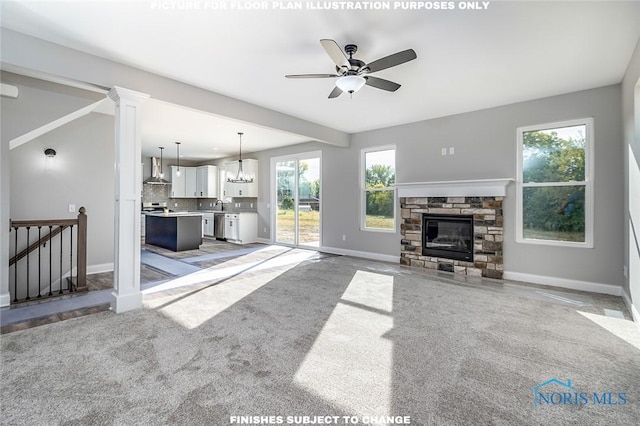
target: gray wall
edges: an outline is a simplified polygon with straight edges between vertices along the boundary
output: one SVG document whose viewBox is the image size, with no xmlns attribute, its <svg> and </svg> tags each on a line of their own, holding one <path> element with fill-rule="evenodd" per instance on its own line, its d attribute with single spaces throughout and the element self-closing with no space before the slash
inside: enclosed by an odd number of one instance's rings
<svg viewBox="0 0 640 426">
<path fill-rule="evenodd" d="M 622 285 L 623 230 L 621 226 L 623 198 L 621 190 L 623 183 L 620 85 L 575 93 L 356 134 L 352 135 L 352 146 L 347 148 L 310 144 L 258 153 L 261 180 L 259 213 L 261 217 L 260 236 L 268 239 L 262 228 L 268 225 L 269 157 L 321 149 L 323 157 L 323 246 L 395 256 L 399 255 L 400 233 L 378 233 L 359 230 L 359 192 L 358 183 L 360 152 L 361 148 L 392 144 L 396 146 L 397 182 L 419 182 L 470 179 L 516 178 L 516 127 L 584 117 L 595 117 L 595 249 L 585 249 L 542 246 L 515 243 L 515 185 L 510 185 L 504 207 L 505 219 L 505 271 L 607 284 Z M 441 148 L 454 146 L 455 156 L 441 156 Z M 342 241 L 342 234 L 347 235 L 347 242 Z"/>
<path fill-rule="evenodd" d="M 60 127 L 9 151 L 9 142 L 14 138 L 105 97 L 99 94 L 9 73 L 2 73 L 2 81 L 19 87 L 19 95 L 17 99 L 2 98 L 1 126 L 2 130 L 3 162 L 7 160 L 10 165 L 7 171 L 8 179 L 3 178 L 3 187 L 7 184 L 8 190 L 3 190 L 3 197 L 7 195 L 7 202 L 2 204 L 2 213 L 15 220 L 75 218 L 78 214 L 68 212 L 68 204 L 75 204 L 77 209 L 85 206 L 88 218 L 88 263 L 90 270 L 100 269 L 113 263 L 114 233 L 114 121 L 112 116 L 92 113 Z M 45 148 L 52 148 L 58 151 L 51 169 L 45 170 Z"/>
<path fill-rule="evenodd" d="M 11 218 L 17 220 L 74 218 L 78 214 L 68 212 L 68 204 L 75 204 L 77 208 L 84 206 L 88 217 L 88 263 L 90 271 L 101 265 L 114 263 L 114 124 L 112 116 L 92 113 L 55 130 L 15 149 L 10 151 L 11 173 Z M 52 168 L 45 171 L 45 157 L 43 153 L 45 148 L 54 148 L 57 152 Z"/>
<path fill-rule="evenodd" d="M 624 125 L 625 185 L 624 223 L 625 241 L 624 250 L 625 264 L 629 268 L 628 275 L 625 280 L 625 290 L 634 306 L 637 314 L 640 303 L 640 181 L 638 174 L 640 167 L 640 41 L 639 41 L 625 74 L 622 84 L 622 113 Z M 640 318 L 636 317 L 636 321 L 640 321 Z"/>
<path fill-rule="evenodd" d="M 7 72 L 0 72 L 0 79 L 4 83 L 16 86 L 19 90 L 19 95 L 17 99 L 1 98 L 2 110 L 2 120 L 1 133 L 2 141 L 6 143 L 15 138 L 99 100 L 104 99 L 104 95 L 57 84 L 52 84 L 44 81 Z"/>
</svg>

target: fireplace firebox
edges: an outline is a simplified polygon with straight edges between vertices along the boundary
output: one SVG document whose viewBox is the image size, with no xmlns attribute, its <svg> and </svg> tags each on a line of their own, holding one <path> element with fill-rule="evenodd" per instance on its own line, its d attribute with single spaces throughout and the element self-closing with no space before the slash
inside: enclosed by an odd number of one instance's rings
<svg viewBox="0 0 640 426">
<path fill-rule="evenodd" d="M 422 252 L 423 256 L 428 256 L 445 258 L 464 261 L 473 262 L 473 215 L 447 215 L 423 214 L 422 227 Z"/>
</svg>

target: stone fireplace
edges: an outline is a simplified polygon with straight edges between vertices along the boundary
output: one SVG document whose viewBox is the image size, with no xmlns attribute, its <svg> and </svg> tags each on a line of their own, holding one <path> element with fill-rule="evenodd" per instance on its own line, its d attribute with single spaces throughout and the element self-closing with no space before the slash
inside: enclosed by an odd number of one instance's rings
<svg viewBox="0 0 640 426">
<path fill-rule="evenodd" d="M 502 205 L 507 185 L 511 179 L 498 180 L 409 184 L 398 184 L 401 208 L 401 247 L 400 260 L 401 264 L 468 275 L 501 279 L 503 275 L 503 214 Z M 451 195 L 450 194 L 468 193 L 468 195 Z"/>
</svg>

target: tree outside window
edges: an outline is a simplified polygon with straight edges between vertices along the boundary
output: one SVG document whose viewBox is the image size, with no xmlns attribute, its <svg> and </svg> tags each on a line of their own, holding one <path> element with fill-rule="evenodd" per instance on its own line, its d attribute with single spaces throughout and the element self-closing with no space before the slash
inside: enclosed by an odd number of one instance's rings
<svg viewBox="0 0 640 426">
<path fill-rule="evenodd" d="M 395 230 L 395 149 L 374 149 L 363 151 L 363 209 L 364 213 L 363 222 L 365 229 L 386 230 Z"/>
<path fill-rule="evenodd" d="M 520 214 L 518 216 L 519 223 L 518 238 L 519 242 L 532 242 L 566 244 L 591 244 L 590 215 L 590 194 L 591 186 L 589 158 L 590 154 L 591 120 L 575 120 L 570 122 L 559 123 L 555 125 L 531 127 L 519 129 L 519 183 L 518 190 Z"/>
</svg>

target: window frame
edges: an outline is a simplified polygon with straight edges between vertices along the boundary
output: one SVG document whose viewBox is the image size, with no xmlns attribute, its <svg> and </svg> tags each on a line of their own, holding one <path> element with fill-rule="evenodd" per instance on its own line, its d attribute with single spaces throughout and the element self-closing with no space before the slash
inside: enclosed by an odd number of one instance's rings
<svg viewBox="0 0 640 426">
<path fill-rule="evenodd" d="M 516 242 L 526 244 L 582 248 L 594 248 L 594 242 L 594 198 L 593 191 L 594 169 L 594 121 L 592 117 L 581 118 L 535 125 L 517 127 L 517 168 L 516 183 L 517 187 L 516 194 Z M 585 190 L 585 242 L 547 240 L 527 238 L 524 237 L 524 231 L 523 216 L 524 212 L 523 199 L 523 189 L 530 187 L 560 187 L 563 186 L 584 186 Z M 559 128 L 575 126 L 585 125 L 585 172 L 584 181 L 549 182 L 527 183 L 523 182 L 523 138 L 525 132 L 551 130 Z"/>
<path fill-rule="evenodd" d="M 395 145 L 384 145 L 380 146 L 363 148 L 361 151 L 360 160 L 360 174 L 359 178 L 360 182 L 360 230 L 370 232 L 396 233 L 398 224 L 397 215 L 397 189 L 394 182 L 394 186 L 375 189 L 366 188 L 366 157 L 367 153 L 391 150 L 394 150 L 394 174 L 397 179 L 396 166 L 396 156 L 397 150 Z M 366 227 L 366 197 L 367 191 L 378 192 L 392 190 L 393 192 L 393 227 L 389 229 Z"/>
</svg>

